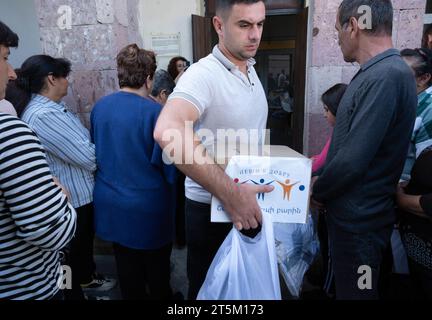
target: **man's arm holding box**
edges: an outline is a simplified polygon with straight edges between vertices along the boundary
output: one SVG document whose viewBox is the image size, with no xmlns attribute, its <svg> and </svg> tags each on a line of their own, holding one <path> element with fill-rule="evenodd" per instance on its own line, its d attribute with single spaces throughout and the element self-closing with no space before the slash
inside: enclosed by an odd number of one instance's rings
<svg viewBox="0 0 432 320">
<path fill-rule="evenodd" d="M 257 193 L 265 193 L 273 191 L 274 187 L 268 186 L 237 185 L 232 180 L 212 158 L 208 155 L 207 151 L 199 139 L 195 134 L 192 126 L 187 126 L 186 123 L 195 123 L 199 118 L 199 111 L 193 104 L 185 99 L 180 98 L 176 98 L 169 101 L 163 110 L 156 125 L 154 136 L 155 140 L 160 144 L 166 155 L 175 159 L 175 165 L 187 176 L 198 183 L 205 189 L 220 200 L 231 217 L 236 228 L 240 230 L 244 229 L 257 228 L 262 221 L 261 209 L 258 205 L 256 198 Z M 168 152 L 168 148 L 171 151 L 181 151 L 181 155 Z M 195 155 L 200 155 L 198 160 Z"/>
</svg>

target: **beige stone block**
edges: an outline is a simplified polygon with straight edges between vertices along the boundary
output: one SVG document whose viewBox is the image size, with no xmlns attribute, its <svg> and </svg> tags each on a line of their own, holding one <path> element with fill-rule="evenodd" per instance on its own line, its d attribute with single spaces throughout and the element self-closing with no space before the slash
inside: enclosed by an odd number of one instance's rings
<svg viewBox="0 0 432 320">
<path fill-rule="evenodd" d="M 96 0 L 97 20 L 98 22 L 104 24 L 109 24 L 114 23 L 115 19 L 114 6 L 113 0 Z"/>
<path fill-rule="evenodd" d="M 308 103 L 306 112 L 313 114 L 321 114 L 323 111 L 323 105 L 321 99 L 322 94 L 335 84 L 342 82 L 343 68 L 339 66 L 328 66 L 324 67 L 314 67 L 310 68 L 309 73 L 307 92 L 308 99 Z"/>
</svg>

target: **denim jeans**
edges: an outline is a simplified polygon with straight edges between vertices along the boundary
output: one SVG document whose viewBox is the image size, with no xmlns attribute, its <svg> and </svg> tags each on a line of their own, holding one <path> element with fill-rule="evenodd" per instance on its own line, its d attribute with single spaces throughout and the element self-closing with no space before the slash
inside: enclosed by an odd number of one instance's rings
<svg viewBox="0 0 432 320">
<path fill-rule="evenodd" d="M 344 230 L 332 222 L 331 219 L 327 219 L 327 223 L 329 236 L 329 247 L 334 275 L 336 291 L 336 298 L 339 300 L 377 300 L 380 298 L 379 293 L 379 282 L 380 270 L 384 253 L 390 244 L 391 234 L 393 230 L 393 225 L 388 227 L 365 233 L 352 233 Z M 362 284 L 367 284 L 366 288 L 363 288 Z M 367 285 L 371 283 L 371 288 Z"/>
</svg>

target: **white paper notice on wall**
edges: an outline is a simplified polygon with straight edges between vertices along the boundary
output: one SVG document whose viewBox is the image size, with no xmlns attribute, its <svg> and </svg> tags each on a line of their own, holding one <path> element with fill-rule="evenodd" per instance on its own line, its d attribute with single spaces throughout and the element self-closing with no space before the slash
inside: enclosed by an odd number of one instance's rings
<svg viewBox="0 0 432 320">
<path fill-rule="evenodd" d="M 257 200 L 261 210 L 270 214 L 276 223 L 295 223 L 306 224 L 309 207 L 309 195 L 311 179 L 312 161 L 306 158 L 274 157 L 242 156 L 234 156 L 230 161 L 226 169 L 226 173 L 238 184 L 268 185 L 274 186 L 274 192 L 263 194 L 257 194 Z M 229 216 L 225 211 L 222 204 L 217 198 L 213 197 L 211 207 L 211 221 L 217 223 L 230 222 L 231 220 Z"/>
<path fill-rule="evenodd" d="M 175 34 L 151 34 L 152 44 L 152 50 L 159 56 L 179 56 L 181 52 L 180 53 L 181 33 Z"/>
</svg>

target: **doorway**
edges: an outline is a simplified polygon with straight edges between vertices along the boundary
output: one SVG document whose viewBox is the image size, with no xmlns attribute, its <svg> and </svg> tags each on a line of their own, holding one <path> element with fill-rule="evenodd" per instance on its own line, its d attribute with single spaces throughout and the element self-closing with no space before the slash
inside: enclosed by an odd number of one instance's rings
<svg viewBox="0 0 432 320">
<path fill-rule="evenodd" d="M 260 49 L 255 59 L 257 60 L 256 69 L 259 75 L 266 93 L 269 111 L 267 126 L 271 134 L 271 143 L 274 145 L 285 145 L 294 148 L 294 141 L 293 122 L 295 118 L 294 109 L 294 85 L 295 81 L 294 76 L 294 67 L 296 40 L 296 15 L 282 15 L 268 16 L 266 22 Z"/>
</svg>

